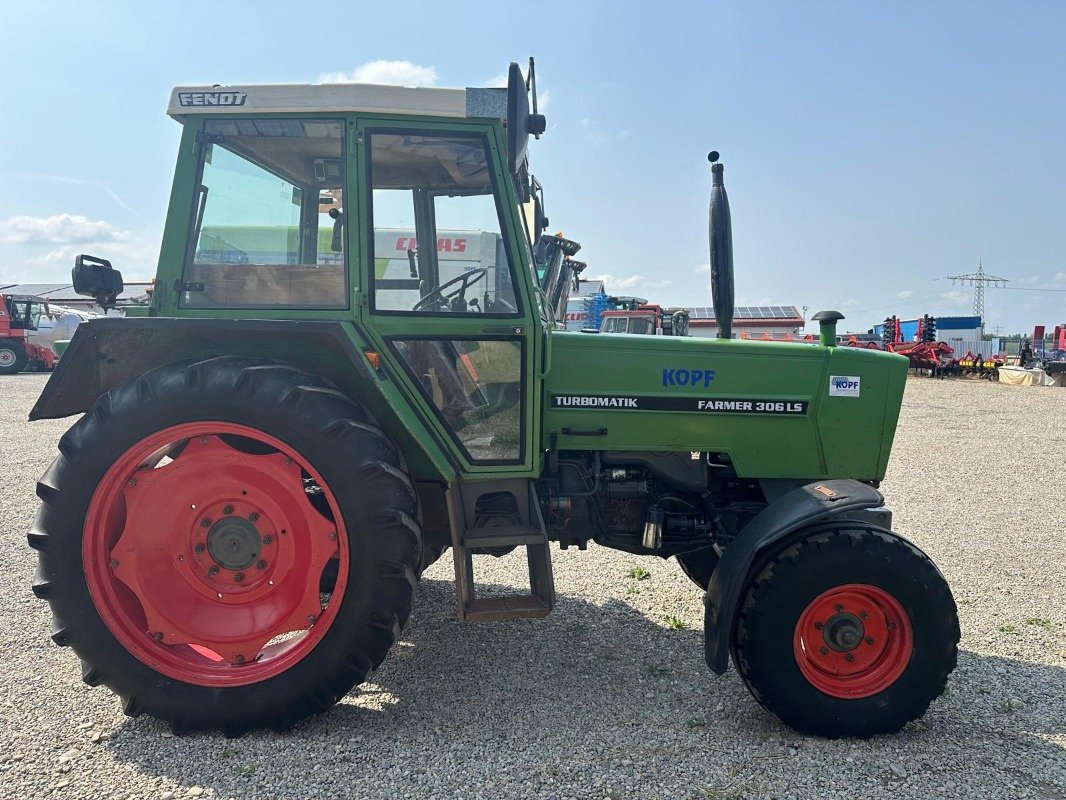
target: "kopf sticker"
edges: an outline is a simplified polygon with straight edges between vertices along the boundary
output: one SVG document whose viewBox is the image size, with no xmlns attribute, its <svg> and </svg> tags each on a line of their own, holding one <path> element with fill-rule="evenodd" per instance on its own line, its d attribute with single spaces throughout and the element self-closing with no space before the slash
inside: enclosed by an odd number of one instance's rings
<svg viewBox="0 0 1066 800">
<path fill-rule="evenodd" d="M 830 376 L 829 381 L 829 395 L 836 397 L 860 397 L 860 376 Z"/>
</svg>

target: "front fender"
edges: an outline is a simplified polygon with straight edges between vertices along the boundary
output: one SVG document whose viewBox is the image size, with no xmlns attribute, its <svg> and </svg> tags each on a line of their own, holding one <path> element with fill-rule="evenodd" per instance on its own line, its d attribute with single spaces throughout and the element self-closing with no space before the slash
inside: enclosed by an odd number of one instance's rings
<svg viewBox="0 0 1066 800">
<path fill-rule="evenodd" d="M 859 509 L 873 509 L 883 507 L 884 499 L 880 492 L 868 485 L 855 480 L 843 479 L 813 482 L 789 491 L 769 504 L 743 528 L 721 557 L 711 578 L 705 596 L 705 658 L 710 669 L 721 675 L 728 667 L 729 652 L 737 606 L 747 585 L 752 566 L 759 554 L 797 530 Z M 890 522 L 889 513 L 886 509 L 883 513 Z"/>
</svg>

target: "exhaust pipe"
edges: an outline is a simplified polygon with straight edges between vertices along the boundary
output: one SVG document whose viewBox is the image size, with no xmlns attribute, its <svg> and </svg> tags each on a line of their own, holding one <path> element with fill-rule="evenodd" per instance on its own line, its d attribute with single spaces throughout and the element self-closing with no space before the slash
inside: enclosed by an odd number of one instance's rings
<svg viewBox="0 0 1066 800">
<path fill-rule="evenodd" d="M 708 227 L 709 235 L 712 302 L 718 329 L 717 338 L 731 339 L 734 307 L 734 282 L 730 208 L 724 184 L 724 165 L 718 162 L 719 155 L 718 151 L 711 151 L 707 158 L 711 162 L 712 184 Z"/>
</svg>

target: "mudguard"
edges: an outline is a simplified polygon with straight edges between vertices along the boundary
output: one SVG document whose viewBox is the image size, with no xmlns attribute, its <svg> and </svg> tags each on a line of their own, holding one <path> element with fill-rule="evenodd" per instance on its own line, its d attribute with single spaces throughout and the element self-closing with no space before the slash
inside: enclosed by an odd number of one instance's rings
<svg viewBox="0 0 1066 800">
<path fill-rule="evenodd" d="M 384 368 L 374 374 L 359 345 L 359 332 L 343 321 L 148 317 L 136 318 L 100 318 L 81 323 L 29 416 L 30 420 L 63 417 L 87 411 L 99 396 L 126 380 L 161 365 L 187 359 L 203 359 L 226 355 L 247 356 L 285 363 L 326 378 L 368 410 L 408 457 L 408 471 L 417 480 L 446 480 L 457 469 L 421 417 L 400 417 L 394 409 L 402 403 L 390 401 L 383 392 L 395 384 Z"/>
<path fill-rule="evenodd" d="M 187 358 L 208 358 L 219 355 L 275 356 L 282 353 L 306 368 L 342 384 L 345 379 L 366 379 L 370 377 L 368 367 L 345 333 L 340 322 L 151 317 L 141 318 L 114 317 L 91 320 L 81 323 L 29 416 L 30 420 L 62 417 L 86 411 L 100 395 L 127 379 L 160 365 Z"/>
<path fill-rule="evenodd" d="M 844 479 L 813 482 L 789 491 L 772 502 L 744 527 L 724 552 L 713 573 L 705 595 L 705 657 L 710 670 L 722 675 L 728 667 L 731 637 L 738 604 L 747 585 L 750 571 L 758 554 L 801 528 L 836 517 L 846 512 L 881 507 L 885 501 L 880 492 L 868 485 L 855 480 Z"/>
</svg>

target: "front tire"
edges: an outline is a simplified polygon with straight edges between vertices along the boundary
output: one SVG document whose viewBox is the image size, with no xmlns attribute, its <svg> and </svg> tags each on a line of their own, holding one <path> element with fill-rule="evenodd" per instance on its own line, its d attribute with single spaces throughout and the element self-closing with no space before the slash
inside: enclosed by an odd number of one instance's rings
<svg viewBox="0 0 1066 800">
<path fill-rule="evenodd" d="M 8 339 L 0 340 L 0 375 L 15 374 L 23 370 L 27 364 L 28 358 L 25 348 L 17 341 Z"/>
<path fill-rule="evenodd" d="M 945 580 L 927 555 L 890 531 L 858 524 L 834 523 L 812 530 L 772 556 L 756 573 L 746 592 L 735 626 L 734 661 L 751 694 L 766 708 L 797 731 L 833 738 L 844 736 L 863 738 L 896 731 L 924 714 L 930 703 L 943 692 L 948 675 L 955 668 L 960 634 L 956 607 Z"/>
<path fill-rule="evenodd" d="M 287 728 L 305 716 L 327 710 L 382 661 L 410 613 L 421 545 L 416 494 L 395 447 L 357 404 L 321 379 L 286 366 L 226 357 L 161 367 L 110 390 L 60 439 L 60 453 L 37 486 L 42 505 L 28 539 L 40 556 L 33 591 L 52 605 L 54 642 L 72 646 L 81 659 L 85 682 L 105 684 L 121 697 L 128 715 L 147 713 L 167 721 L 176 732 L 218 727 L 231 737 L 257 727 Z M 323 599 L 318 590 L 322 571 L 331 560 L 341 567 L 331 594 Z"/>
</svg>

